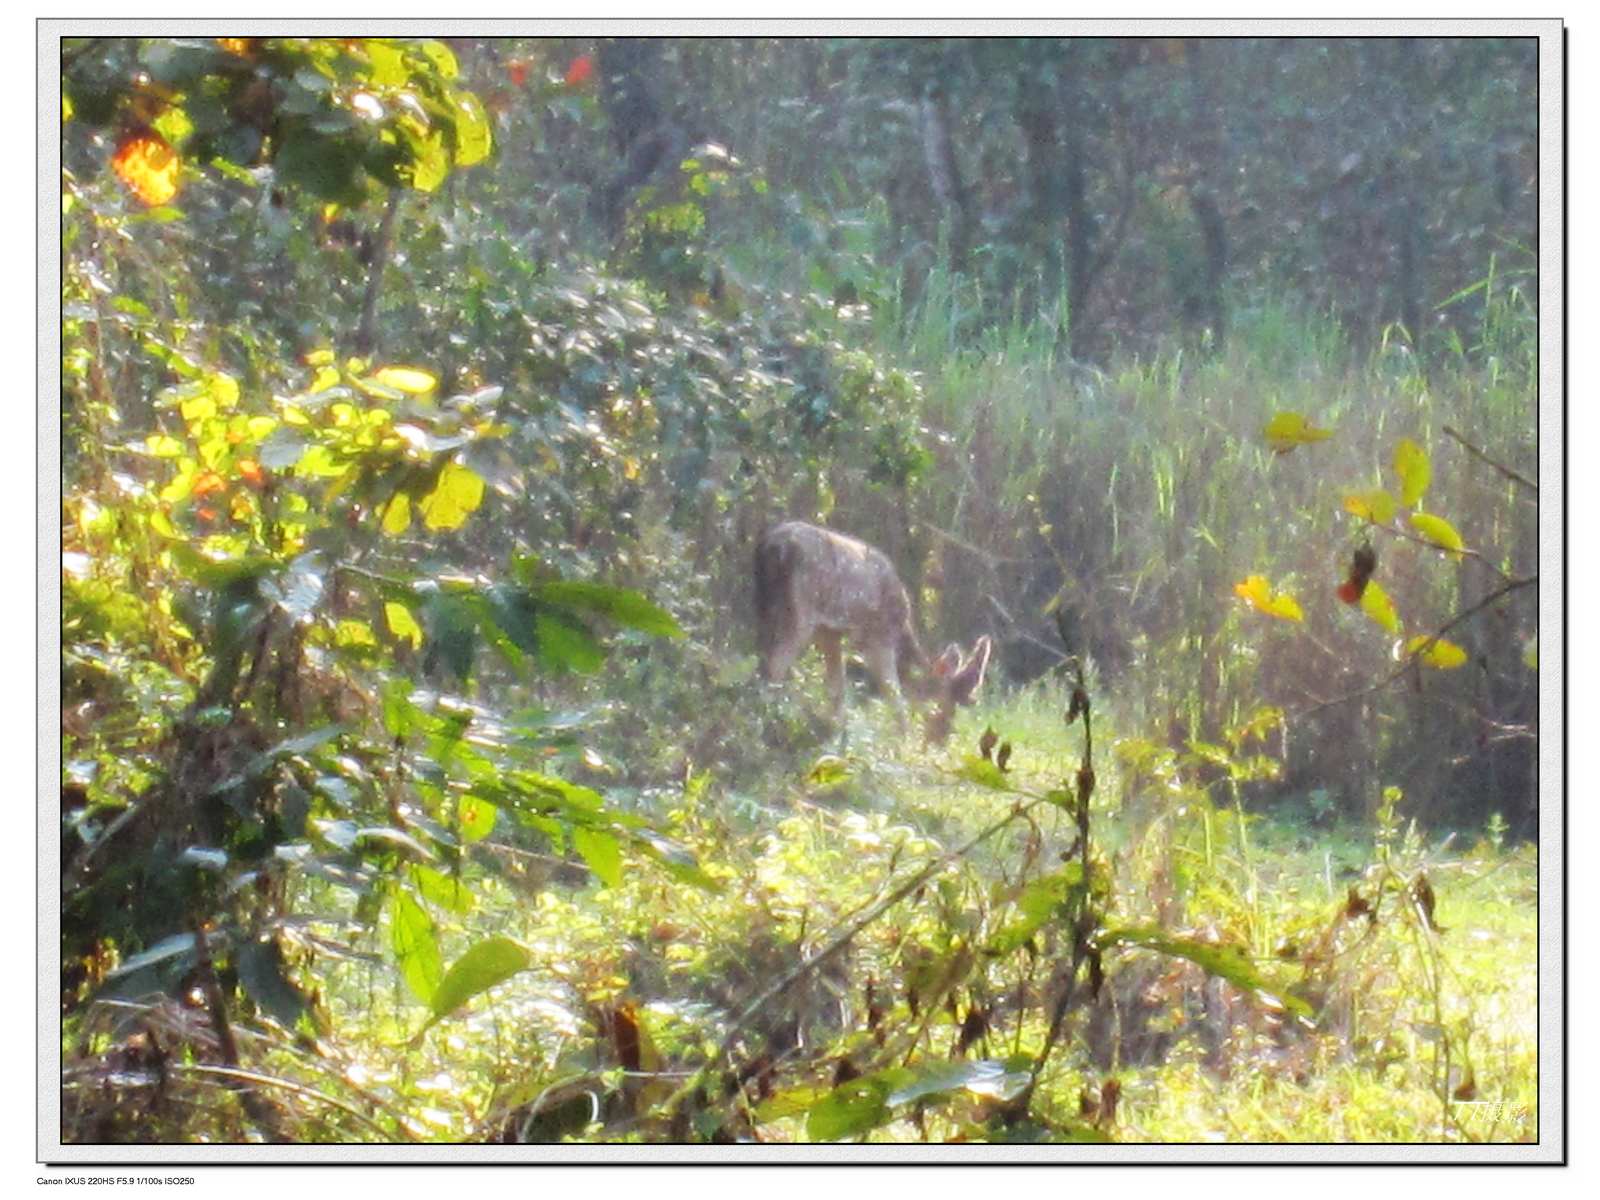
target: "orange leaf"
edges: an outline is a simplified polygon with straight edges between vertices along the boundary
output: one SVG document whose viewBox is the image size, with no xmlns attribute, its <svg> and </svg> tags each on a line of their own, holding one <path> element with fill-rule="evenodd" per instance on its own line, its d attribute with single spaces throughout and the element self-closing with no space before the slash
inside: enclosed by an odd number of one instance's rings
<svg viewBox="0 0 1600 1200">
<path fill-rule="evenodd" d="M 1235 585 L 1235 593 L 1263 613 L 1281 619 L 1295 621 L 1303 620 L 1303 613 L 1297 602 L 1289 595 L 1282 593 L 1273 594 L 1265 577 L 1254 575 Z"/>
<path fill-rule="evenodd" d="M 528 73 L 528 67 L 525 61 L 519 60 L 511 60 L 507 66 L 507 73 L 513 85 L 520 88 L 525 85 Z"/>
<path fill-rule="evenodd" d="M 259 464 L 254 459 L 240 459 L 235 466 L 240 477 L 244 479 L 248 485 L 259 490 L 266 484 L 266 478 L 265 473 Z"/>
<path fill-rule="evenodd" d="M 196 479 L 191 490 L 191 495 L 198 498 L 226 489 L 226 483 L 215 471 L 207 470 L 200 473 Z"/>
<path fill-rule="evenodd" d="M 171 145 L 160 135 L 146 129 L 129 133 L 122 138 L 112 159 L 113 170 L 126 186 L 130 188 L 141 202 L 152 207 L 169 203 L 177 194 L 181 160 Z"/>
</svg>

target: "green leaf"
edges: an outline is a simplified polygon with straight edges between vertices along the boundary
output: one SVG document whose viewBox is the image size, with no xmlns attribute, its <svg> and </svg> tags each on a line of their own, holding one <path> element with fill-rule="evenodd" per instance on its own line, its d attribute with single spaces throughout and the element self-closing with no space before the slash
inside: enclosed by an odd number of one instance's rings
<svg viewBox="0 0 1600 1200">
<path fill-rule="evenodd" d="M 422 629 L 406 606 L 394 601 L 385 601 L 384 608 L 386 622 L 390 632 L 398 639 L 410 642 L 413 648 L 419 647 L 424 639 Z"/>
<path fill-rule="evenodd" d="M 894 1084 L 908 1081 L 911 1073 L 899 1068 L 878 1074 L 867 1076 L 841 1084 L 812 1106 L 807 1115 L 806 1129 L 808 1140 L 815 1142 L 835 1141 L 867 1132 L 887 1121 L 890 1115 L 887 1099 Z"/>
<path fill-rule="evenodd" d="M 216 783 L 206 794 L 207 798 L 220 796 L 244 785 L 261 779 L 279 762 L 287 758 L 302 756 L 332 740 L 345 731 L 342 725 L 329 725 L 320 727 L 289 738 L 258 754 L 246 762 L 242 769 Z"/>
<path fill-rule="evenodd" d="M 360 176 L 363 148 L 359 140 L 341 135 L 324 135 L 299 122 L 284 122 L 285 132 L 272 162 L 276 177 L 285 183 L 303 188 L 319 200 L 357 207 L 366 199 L 366 191 Z"/>
<path fill-rule="evenodd" d="M 1083 876 L 1082 863 L 1072 862 L 1054 874 L 1033 881 L 1025 887 L 1017 902 L 1019 917 L 1008 924 L 988 943 L 987 952 L 996 956 L 1009 955 L 1021 947 L 1041 929 L 1061 913 L 1073 890 L 1081 885 Z"/>
<path fill-rule="evenodd" d="M 896 1086 L 886 1100 L 892 1107 L 930 1096 L 962 1091 L 1005 1100 L 1013 1098 L 1025 1088 L 1031 1076 L 1026 1069 L 1012 1070 L 1003 1061 L 981 1060 L 919 1064 L 914 1070 L 912 1079 Z"/>
<path fill-rule="evenodd" d="M 457 93 L 454 99 L 456 122 L 456 166 L 468 167 L 486 159 L 492 151 L 492 129 L 487 114 L 478 98 L 470 92 Z"/>
<path fill-rule="evenodd" d="M 462 841 L 468 843 L 480 841 L 493 831 L 499 811 L 491 802 L 471 794 L 461 797 L 457 805 L 458 827 Z"/>
<path fill-rule="evenodd" d="M 421 192 L 430 193 L 437 190 L 449 175 L 450 162 L 442 133 L 436 131 L 413 140 L 413 158 L 410 165 L 409 180 L 412 187 Z"/>
<path fill-rule="evenodd" d="M 421 42 L 420 50 L 443 80 L 455 79 L 460 72 L 454 53 L 443 43 L 432 39 Z"/>
<path fill-rule="evenodd" d="M 447 1016 L 472 999 L 525 969 L 531 964 L 531 956 L 525 948 L 510 938 L 491 937 L 473 945 L 458 958 L 441 980 L 434 994 L 430 1024 Z"/>
<path fill-rule="evenodd" d="M 955 772 L 957 778 L 1000 792 L 1010 792 L 1014 789 L 1008 776 L 993 762 L 978 756 L 969 756 Z"/>
<path fill-rule="evenodd" d="M 647 857 L 657 862 L 675 878 L 713 893 L 722 893 L 725 885 L 704 870 L 689 851 L 666 838 L 648 831 L 642 831 L 630 837 L 630 844 Z"/>
<path fill-rule="evenodd" d="M 446 667 L 458 679 L 464 680 L 470 675 L 477 644 L 477 623 L 474 608 L 465 598 L 451 593 L 436 591 L 426 596 L 422 610 L 422 622 L 428 646 L 424 666 L 429 668 L 436 661 Z"/>
<path fill-rule="evenodd" d="M 548 667 L 559 669 L 570 669 L 581 674 L 594 674 L 604 665 L 605 649 L 590 630 L 574 618 L 559 612 L 542 612 L 537 614 L 534 624 L 540 661 Z"/>
<path fill-rule="evenodd" d="M 681 638 L 685 633 L 671 615 L 634 590 L 578 580 L 561 580 L 543 584 L 536 592 L 537 597 L 542 603 L 604 616 L 624 626 L 657 636 Z"/>
<path fill-rule="evenodd" d="M 271 936 L 248 942 L 238 949 L 235 959 L 241 984 L 259 1008 L 286 1029 L 293 1031 L 302 1017 L 312 1012 L 309 1000 L 290 978 L 280 945 L 276 939 Z"/>
<path fill-rule="evenodd" d="M 396 87 L 406 85 L 410 80 L 410 73 L 406 65 L 404 53 L 399 47 L 375 38 L 365 40 L 362 47 L 371 64 L 370 79 L 375 84 L 386 87 Z"/>
<path fill-rule="evenodd" d="M 889 1121 L 893 1108 L 935 1096 L 944 1096 L 961 1091 L 1008 1100 L 1021 1093 L 1031 1078 L 1024 1062 L 1005 1063 L 997 1060 L 929 1062 L 913 1068 L 894 1067 L 841 1084 L 812 1104 L 807 1113 L 807 1136 L 812 1141 L 833 1141 L 860 1135 Z"/>
<path fill-rule="evenodd" d="M 404 888 L 396 888 L 391 891 L 388 905 L 390 946 L 402 976 L 411 992 L 423 1003 L 431 1005 L 438 991 L 443 974 L 442 958 L 433 924 L 422 905 Z"/>
<path fill-rule="evenodd" d="M 436 857 L 430 850 L 410 834 L 390 826 L 371 826 L 358 829 L 357 834 L 358 841 L 377 843 L 400 850 L 410 857 L 423 861 L 435 861 Z"/>
<path fill-rule="evenodd" d="M 619 887 L 622 881 L 622 862 L 619 842 L 614 834 L 593 828 L 581 827 L 574 831 L 573 838 L 574 847 L 597 877 L 608 887 Z"/>
<path fill-rule="evenodd" d="M 1279 1006 L 1308 1019 L 1312 1016 L 1311 1008 L 1304 1000 L 1280 990 L 1269 981 L 1242 947 L 1227 943 L 1215 943 L 1175 936 L 1156 926 L 1138 926 L 1106 930 L 1096 939 L 1103 950 L 1125 945 L 1135 945 L 1193 962 L 1208 973 L 1225 979 L 1244 990 L 1257 993 Z"/>
<path fill-rule="evenodd" d="M 820 787 L 830 787 L 846 781 L 853 772 L 849 761 L 836 755 L 823 755 L 814 762 L 806 775 L 807 783 Z"/>
<path fill-rule="evenodd" d="M 457 877 L 445 874 L 430 867 L 415 865 L 409 868 L 408 874 L 421 895 L 431 903 L 457 915 L 466 915 L 474 911 L 476 901 L 473 892 Z"/>
<path fill-rule="evenodd" d="M 804 1085 L 779 1091 L 757 1105 L 754 1114 L 757 1124 L 768 1124 L 775 1121 L 804 1114 L 829 1094 L 829 1088 Z"/>
<path fill-rule="evenodd" d="M 409 495 L 404 492 L 397 492 L 382 508 L 382 516 L 380 526 L 383 533 L 391 537 L 398 537 L 409 529 L 411 518 L 411 503 Z"/>
<path fill-rule="evenodd" d="M 130 974 L 149 966 L 183 954 L 194 954 L 196 941 L 193 933 L 184 933 L 167 937 L 148 949 L 125 959 L 105 975 L 108 980 Z"/>
<path fill-rule="evenodd" d="M 295 467 L 310 444 L 306 436 L 287 426 L 280 426 L 257 448 L 257 460 L 264 467 L 274 470 L 283 470 Z"/>
<path fill-rule="evenodd" d="M 382 715 L 385 730 L 392 737 L 403 737 L 419 727 L 423 714 L 410 702 L 410 683 L 402 678 L 391 678 L 383 688 Z"/>
</svg>

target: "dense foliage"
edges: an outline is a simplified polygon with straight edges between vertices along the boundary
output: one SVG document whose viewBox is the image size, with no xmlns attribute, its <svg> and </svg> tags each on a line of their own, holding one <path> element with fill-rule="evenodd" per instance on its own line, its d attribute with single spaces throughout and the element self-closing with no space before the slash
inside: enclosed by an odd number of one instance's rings
<svg viewBox="0 0 1600 1200">
<path fill-rule="evenodd" d="M 61 1134 L 64 1141 L 1499 1140 L 1535 1138 L 1531 892 L 1537 816 L 1535 46 L 1491 39 L 493 40 L 69 38 L 62 48 Z M 843 729 L 754 683 L 749 567 L 759 532 L 781 515 L 828 521 L 891 555 L 929 633 L 994 636 L 998 676 L 948 753 L 919 745 L 856 700 Z"/>
</svg>

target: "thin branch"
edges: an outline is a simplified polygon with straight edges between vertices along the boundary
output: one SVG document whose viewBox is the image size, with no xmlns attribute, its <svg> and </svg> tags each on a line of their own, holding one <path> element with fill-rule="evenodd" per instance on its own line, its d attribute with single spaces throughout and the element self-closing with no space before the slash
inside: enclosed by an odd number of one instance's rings
<svg viewBox="0 0 1600 1200">
<path fill-rule="evenodd" d="M 1468 441 L 1457 431 L 1449 425 L 1444 425 L 1443 432 L 1454 439 L 1471 454 L 1507 478 L 1523 486 L 1537 496 L 1538 489 L 1536 484 L 1514 470 L 1492 459 L 1483 451 Z"/>
<path fill-rule="evenodd" d="M 279 1077 L 262 1074 L 237 1067 L 202 1064 L 175 1064 L 168 1066 L 168 1070 L 181 1074 L 206 1075 L 281 1089 L 309 1099 L 313 1099 L 339 1109 L 374 1132 L 386 1142 L 393 1141 L 394 1131 L 387 1130 L 354 1107 L 334 1096 Z M 416 1140 L 401 1118 L 396 1117 L 398 1130 L 412 1141 Z"/>
<path fill-rule="evenodd" d="M 356 352 L 363 356 L 370 356 L 377 348 L 376 323 L 378 302 L 383 276 L 392 252 L 393 232 L 404 190 L 397 187 L 391 189 L 375 240 L 375 248 L 363 301 L 361 315 L 355 339 Z"/>
<path fill-rule="evenodd" d="M 1371 528 L 1414 543 L 1429 549 L 1470 558 L 1480 562 L 1504 581 L 1512 581 L 1515 577 L 1502 569 L 1479 551 L 1463 546 L 1458 549 L 1452 549 L 1439 543 L 1391 525 L 1369 522 Z"/>
<path fill-rule="evenodd" d="M 782 975 L 746 1005 L 722 1039 L 715 1051 L 687 1082 L 663 1104 L 661 1111 L 669 1115 L 706 1080 L 715 1066 L 725 1059 L 740 1036 L 769 1003 L 789 990 L 842 950 L 869 924 L 943 870 L 1035 808 L 1047 802 L 1047 797 L 1040 796 L 1012 808 L 1005 817 L 993 823 L 960 847 L 936 859 L 848 923 L 819 950 Z"/>
<path fill-rule="evenodd" d="M 1512 592 L 1538 584 L 1538 575 L 1509 581 L 1455 616 L 1417 646 L 1391 674 L 1370 686 L 1353 693 L 1323 701 L 1297 715 L 1301 717 L 1308 717 L 1328 708 L 1362 698 L 1386 688 L 1415 667 L 1419 661 L 1445 634 Z"/>
</svg>

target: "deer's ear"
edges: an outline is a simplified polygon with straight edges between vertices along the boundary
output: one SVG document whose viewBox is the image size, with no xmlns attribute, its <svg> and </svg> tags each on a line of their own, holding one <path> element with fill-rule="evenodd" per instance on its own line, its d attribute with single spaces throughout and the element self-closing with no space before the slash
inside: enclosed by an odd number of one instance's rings
<svg viewBox="0 0 1600 1200">
<path fill-rule="evenodd" d="M 951 676 L 949 682 L 950 694 L 957 704 L 970 705 L 983 681 L 992 651 L 992 644 L 988 635 L 983 635 L 975 643 L 971 654 Z"/>
</svg>

